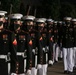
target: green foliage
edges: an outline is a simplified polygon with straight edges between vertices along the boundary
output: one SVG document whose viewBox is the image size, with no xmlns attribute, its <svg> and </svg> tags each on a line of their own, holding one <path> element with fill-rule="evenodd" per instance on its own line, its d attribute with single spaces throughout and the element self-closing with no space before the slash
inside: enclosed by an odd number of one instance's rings
<svg viewBox="0 0 76 75">
<path fill-rule="evenodd" d="M 61 11 L 61 15 L 62 17 L 67 16 L 76 17 L 76 13 L 75 15 L 76 11 L 75 5 L 67 2 L 65 3 L 63 3 L 61 7 L 62 7 Z"/>
<path fill-rule="evenodd" d="M 61 0 L 43 0 L 42 3 L 42 5 L 36 8 L 38 8 L 37 11 L 38 9 L 37 14 L 38 17 L 42 16 L 40 17 L 45 17 L 49 18 L 51 15 L 51 19 L 52 18 L 56 20 L 64 19 L 62 18 L 66 16 L 76 17 L 76 7 L 75 3 L 73 3 L 65 1 L 64 2 Z M 0 9 L 5 10 L 9 12 L 10 12 L 11 3 L 13 5 L 12 10 L 13 13 L 21 11 L 20 12 L 24 14 L 25 14 L 25 9 L 24 5 L 21 4 L 21 0 L 1 0 L 1 2 Z M 31 8 L 35 9 L 32 7 L 31 7 Z M 27 5 L 26 3 L 25 5 Z"/>
<path fill-rule="evenodd" d="M 50 17 L 56 20 L 58 20 L 60 16 L 60 8 L 61 10 L 60 0 L 48 0 L 47 2 L 43 2 L 44 6 L 43 6 L 44 8 L 44 12 L 46 12 L 46 17 L 52 16 Z M 46 1 L 47 0 L 45 0 L 45 1 Z"/>
<path fill-rule="evenodd" d="M 46 17 L 52 16 L 50 17 L 54 19 L 57 20 L 63 19 L 63 17 L 67 16 L 76 17 L 76 5 L 73 3 L 65 1 L 66 2 L 61 2 L 61 0 L 46 0 L 48 1 L 44 0 L 43 0 L 44 2 L 43 1 L 43 6 L 41 6 L 45 8 L 43 8 L 44 12 L 47 12 L 45 13 Z"/>
<path fill-rule="evenodd" d="M 20 8 L 20 4 L 21 2 L 20 1 L 22 0 L 11 0 L 11 4 L 13 5 L 13 12 L 19 12 Z"/>
<path fill-rule="evenodd" d="M 53 19 L 58 20 L 60 15 L 60 11 L 61 5 L 60 7 L 60 2 L 56 0 L 57 1 L 53 2 L 52 3 L 50 6 L 50 8 L 52 16 Z"/>
<path fill-rule="evenodd" d="M 9 12 L 10 12 L 11 5 L 12 3 L 12 12 L 19 12 L 20 8 L 19 10 L 20 6 L 20 1 L 22 0 L 1 0 L 1 10 L 5 10 Z"/>
</svg>

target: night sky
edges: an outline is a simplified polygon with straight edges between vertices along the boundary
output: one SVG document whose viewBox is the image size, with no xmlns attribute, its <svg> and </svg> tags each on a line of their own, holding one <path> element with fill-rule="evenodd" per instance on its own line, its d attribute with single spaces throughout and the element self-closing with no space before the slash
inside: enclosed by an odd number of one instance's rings
<svg viewBox="0 0 76 75">
<path fill-rule="evenodd" d="M 41 5 L 41 1 L 45 1 L 43 0 L 23 0 L 24 5 L 37 5 L 35 6 Z M 74 3 L 75 5 L 76 1 L 76 0 L 60 0 L 60 2 L 65 2 Z M 52 1 L 54 0 L 50 0 L 48 1 Z"/>
<path fill-rule="evenodd" d="M 24 0 L 23 1 L 27 3 L 25 4 L 30 4 L 35 3 L 36 4 L 41 3 L 39 2 L 43 0 Z M 76 3 L 76 0 L 60 0 L 61 2 L 65 2 Z M 48 0 L 50 1 L 52 0 Z"/>
<path fill-rule="evenodd" d="M 72 3 L 76 2 L 76 0 L 61 0 L 59 1 L 68 2 L 74 2 Z"/>
<path fill-rule="evenodd" d="M 23 3 L 26 8 L 27 5 L 31 5 L 31 6 L 34 5 L 34 6 L 38 6 L 43 4 L 41 4 L 42 1 L 44 1 L 44 0 L 22 0 Z M 76 0 L 60 0 L 61 3 L 66 3 L 67 2 L 67 3 L 71 3 L 75 5 L 76 4 Z M 48 1 L 53 1 L 53 0 L 48 0 Z M 46 0 L 45 0 L 46 1 Z"/>
</svg>

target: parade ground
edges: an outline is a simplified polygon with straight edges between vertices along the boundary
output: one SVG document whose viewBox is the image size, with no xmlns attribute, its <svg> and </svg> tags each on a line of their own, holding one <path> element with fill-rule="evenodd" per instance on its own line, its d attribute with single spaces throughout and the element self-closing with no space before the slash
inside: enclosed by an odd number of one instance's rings
<svg viewBox="0 0 76 75">
<path fill-rule="evenodd" d="M 64 74 L 63 66 L 63 62 L 62 61 L 58 61 L 58 62 L 53 65 L 54 66 L 48 67 L 48 74 L 46 75 L 71 75 L 69 74 Z M 76 75 L 76 71 L 75 70 L 74 74 L 70 74 L 72 75 Z"/>
</svg>

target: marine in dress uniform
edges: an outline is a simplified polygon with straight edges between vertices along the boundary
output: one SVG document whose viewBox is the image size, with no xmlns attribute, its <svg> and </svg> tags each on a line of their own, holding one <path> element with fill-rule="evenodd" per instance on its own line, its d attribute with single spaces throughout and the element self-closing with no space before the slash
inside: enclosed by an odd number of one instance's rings
<svg viewBox="0 0 76 75">
<path fill-rule="evenodd" d="M 74 62 L 73 67 L 75 71 L 76 69 L 76 18 L 73 18 L 75 19 L 71 19 L 73 20 L 71 21 L 73 26 L 74 32 L 74 44 L 73 57 L 73 64 Z"/>
<path fill-rule="evenodd" d="M 35 33 L 34 35 L 33 30 L 34 22 L 33 22 L 35 18 L 34 16 L 28 15 L 29 16 L 24 16 L 23 18 L 24 22 L 23 26 L 23 30 L 27 31 L 29 34 L 27 36 L 27 67 L 26 65 L 27 73 L 25 74 L 29 75 L 33 75 L 31 74 L 37 75 L 35 74 L 36 72 L 35 66 L 34 63 L 34 59 L 33 61 L 34 57 L 33 59 L 35 50 L 34 48 L 36 47 L 34 47 L 35 41 L 33 40 L 35 37 Z M 34 68 L 33 69 L 33 67 L 34 67 Z"/>
<path fill-rule="evenodd" d="M 47 41 L 47 32 L 48 34 L 47 29 L 46 18 L 41 18 L 45 21 L 44 26 L 44 28 L 42 32 L 43 42 L 43 75 L 47 75 L 47 71 L 48 63 L 48 54 Z"/>
<path fill-rule="evenodd" d="M 49 49 L 48 44 L 48 33 L 47 24 L 45 20 L 45 24 L 43 32 L 44 39 L 43 37 L 44 41 L 45 53 L 46 64 L 48 65 L 48 53 Z"/>
<path fill-rule="evenodd" d="M 55 22 L 51 19 L 47 19 L 47 23 L 48 35 L 48 44 L 49 48 L 48 55 L 48 62 L 49 66 L 53 65 L 53 22 Z"/>
<path fill-rule="evenodd" d="M 38 73 L 37 71 L 38 75 L 44 75 L 44 69 L 43 66 L 44 68 L 43 62 L 44 64 L 43 60 L 44 56 L 43 58 L 43 38 L 42 34 L 45 23 L 45 21 L 43 19 L 39 18 L 36 20 L 37 29 L 36 38 L 37 43 L 36 43 L 38 50 L 38 67 L 37 65 Z"/>
<path fill-rule="evenodd" d="M 59 38 L 58 39 L 59 51 L 59 60 L 62 60 L 62 31 L 63 25 L 62 27 L 63 23 L 62 21 L 58 21 L 57 25 L 58 29 L 58 34 Z"/>
<path fill-rule="evenodd" d="M 36 44 L 36 30 L 37 32 L 35 22 L 33 22 L 32 30 L 31 31 L 31 36 L 33 44 L 32 42 L 33 46 L 32 44 L 32 71 L 31 69 L 32 75 L 37 75 L 37 54 L 38 50 Z"/>
<path fill-rule="evenodd" d="M 74 40 L 73 33 L 73 27 L 70 22 L 71 22 L 71 19 L 73 18 L 69 17 L 65 17 L 64 19 L 65 23 L 63 27 L 63 30 L 62 35 L 63 33 L 62 42 L 63 51 L 63 55 L 64 69 L 64 73 L 72 73 L 73 71 L 73 44 Z"/>
<path fill-rule="evenodd" d="M 4 16 L 5 16 L 5 14 L 8 13 L 6 11 L 0 11 L 0 15 L 1 17 L 0 17 L 0 75 L 10 75 L 10 71 L 12 73 L 13 72 L 13 73 L 18 73 L 18 60 L 17 60 L 17 56 L 16 56 L 16 46 L 17 46 L 17 42 L 15 36 L 13 32 L 10 31 L 5 29 L 4 29 L 4 27 L 3 27 Z M 10 62 L 10 64 L 9 63 Z M 10 65 L 11 64 L 11 65 Z"/>
<path fill-rule="evenodd" d="M 26 54 L 27 41 L 27 35 L 28 33 L 22 30 L 21 29 L 21 19 L 23 16 L 24 15 L 17 13 L 19 14 L 12 14 L 14 15 L 10 18 L 14 20 L 14 31 L 17 42 L 17 55 L 19 64 L 18 75 L 25 75 L 26 69 L 26 60 L 27 52 Z"/>
<path fill-rule="evenodd" d="M 54 43 L 53 48 L 53 54 L 54 54 L 53 56 L 54 60 L 53 58 L 54 62 L 58 62 L 59 49 L 58 42 L 58 38 L 59 38 L 58 34 L 58 30 L 57 21 L 54 21 L 54 25 L 52 26 L 54 26 L 53 31 L 54 38 L 53 36 Z"/>
</svg>

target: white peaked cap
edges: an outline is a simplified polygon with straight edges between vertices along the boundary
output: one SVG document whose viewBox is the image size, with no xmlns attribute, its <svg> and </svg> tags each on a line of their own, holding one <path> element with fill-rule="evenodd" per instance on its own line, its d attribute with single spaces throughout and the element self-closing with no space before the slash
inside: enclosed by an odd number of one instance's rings
<svg viewBox="0 0 76 75">
<path fill-rule="evenodd" d="M 58 21 L 58 23 L 62 23 L 62 21 Z"/>
<path fill-rule="evenodd" d="M 41 19 L 45 21 L 46 21 L 46 18 L 39 18 Z"/>
<path fill-rule="evenodd" d="M 48 22 L 53 22 L 55 21 L 51 19 L 47 19 Z"/>
<path fill-rule="evenodd" d="M 59 21 L 54 21 L 54 23 L 57 23 Z"/>
<path fill-rule="evenodd" d="M 73 18 L 69 17 L 65 17 L 64 20 L 71 20 Z"/>
<path fill-rule="evenodd" d="M 30 16 L 25 16 L 21 19 L 26 20 L 34 20 L 36 18 L 34 16 L 28 15 Z"/>
<path fill-rule="evenodd" d="M 73 19 L 72 20 L 72 21 L 76 21 L 76 18 L 75 18 Z"/>
<path fill-rule="evenodd" d="M 0 11 L 0 15 L 4 16 L 6 16 L 4 15 L 8 13 L 5 11 Z"/>
<path fill-rule="evenodd" d="M 10 18 L 15 19 L 20 19 L 24 16 L 21 14 L 18 13 L 10 15 Z"/>
<path fill-rule="evenodd" d="M 41 18 L 40 18 L 36 20 L 36 22 L 43 23 L 45 23 L 45 20 Z"/>
</svg>

